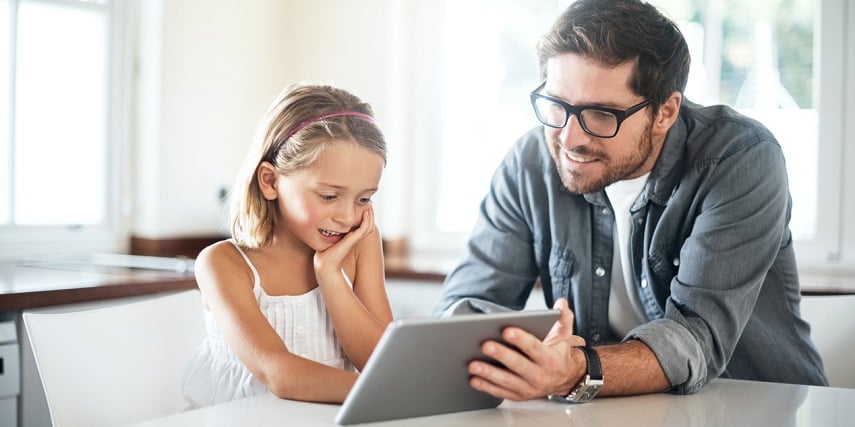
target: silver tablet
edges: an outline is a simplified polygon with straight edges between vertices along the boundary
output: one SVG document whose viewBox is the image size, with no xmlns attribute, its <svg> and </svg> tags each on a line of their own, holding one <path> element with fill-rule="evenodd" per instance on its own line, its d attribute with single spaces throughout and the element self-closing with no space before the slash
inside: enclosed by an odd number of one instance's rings
<svg viewBox="0 0 855 427">
<path fill-rule="evenodd" d="M 480 344 L 489 339 L 500 341 L 501 331 L 508 326 L 517 326 L 543 339 L 559 316 L 558 310 L 527 310 L 521 311 L 484 314 L 468 314 L 439 319 L 435 318 L 400 319 L 391 323 L 339 411 L 336 418 L 337 424 L 353 424 L 497 407 L 502 400 L 471 388 L 469 384 L 468 362 L 475 359 L 487 360 L 480 349 Z"/>
</svg>

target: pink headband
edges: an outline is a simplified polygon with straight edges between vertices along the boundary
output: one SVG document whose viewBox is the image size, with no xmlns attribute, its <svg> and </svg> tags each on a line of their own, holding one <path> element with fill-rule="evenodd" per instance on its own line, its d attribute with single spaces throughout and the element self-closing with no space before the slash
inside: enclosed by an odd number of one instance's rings
<svg viewBox="0 0 855 427">
<path fill-rule="evenodd" d="M 357 117 L 372 123 L 376 123 L 373 117 L 367 114 L 355 111 L 339 111 L 337 112 L 327 113 L 306 120 L 300 123 L 285 136 L 282 140 L 278 142 L 275 148 L 271 153 L 271 158 L 275 157 L 282 145 L 286 141 L 302 129 L 311 124 L 328 118 L 343 116 L 352 116 Z"/>
</svg>

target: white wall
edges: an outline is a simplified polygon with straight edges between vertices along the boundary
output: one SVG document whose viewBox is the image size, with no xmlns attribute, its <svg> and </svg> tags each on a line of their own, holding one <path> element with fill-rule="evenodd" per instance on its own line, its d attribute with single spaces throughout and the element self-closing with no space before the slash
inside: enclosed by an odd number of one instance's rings
<svg viewBox="0 0 855 427">
<path fill-rule="evenodd" d="M 221 188 L 230 188 L 263 112 L 279 91 L 290 83 L 305 80 L 334 84 L 349 90 L 374 105 L 379 121 L 383 124 L 387 94 L 394 89 L 387 86 L 387 23 L 397 9 L 386 4 L 388 0 L 334 1 L 230 0 L 213 3 L 202 0 L 140 0 L 139 60 L 136 92 L 137 118 L 133 155 L 135 199 L 132 207 L 131 234 L 146 238 L 172 238 L 226 233 L 225 217 L 217 196 Z"/>
</svg>

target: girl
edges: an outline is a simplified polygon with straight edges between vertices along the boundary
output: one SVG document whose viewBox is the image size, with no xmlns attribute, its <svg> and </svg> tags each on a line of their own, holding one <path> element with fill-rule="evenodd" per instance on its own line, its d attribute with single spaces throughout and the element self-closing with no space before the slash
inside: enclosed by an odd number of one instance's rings
<svg viewBox="0 0 855 427">
<path fill-rule="evenodd" d="M 392 316 L 385 287 L 380 233 L 375 226 L 371 197 L 377 191 L 385 161 L 385 141 L 372 116 L 371 107 L 349 92 L 328 86 L 296 85 L 287 88 L 271 106 L 239 176 L 231 200 L 231 238 L 204 248 L 195 261 L 195 274 L 204 302 L 208 335 L 188 366 L 184 382 L 184 396 L 192 406 L 203 406 L 269 391 L 280 398 L 322 402 L 342 402 L 371 354 Z"/>
</svg>

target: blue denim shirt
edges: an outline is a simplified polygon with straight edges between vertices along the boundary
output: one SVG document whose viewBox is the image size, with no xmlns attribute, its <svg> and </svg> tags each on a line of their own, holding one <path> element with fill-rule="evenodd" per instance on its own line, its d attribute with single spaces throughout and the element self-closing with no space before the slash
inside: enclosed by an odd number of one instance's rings
<svg viewBox="0 0 855 427">
<path fill-rule="evenodd" d="M 576 316 L 575 331 L 593 345 L 630 339 L 640 339 L 654 351 L 675 393 L 694 393 L 715 377 L 821 385 L 827 384 L 820 358 L 809 336 L 809 326 L 799 315 L 799 280 L 789 224 L 791 204 L 783 152 L 772 134 L 759 123 L 723 106 L 703 107 L 685 101 L 675 125 L 670 129 L 661 153 L 639 197 L 631 207 L 632 226 L 629 243 L 635 287 L 648 320 L 624 337 L 614 336 L 607 323 L 615 215 L 604 192 L 580 195 L 571 193 L 562 185 L 540 127 L 527 132 L 511 149 L 493 177 L 490 189 L 481 205 L 479 219 L 468 243 L 465 258 L 448 276 L 434 314 L 463 310 L 488 311 L 495 305 L 521 310 L 539 278 L 549 308 L 558 297 L 566 297 Z"/>
</svg>

